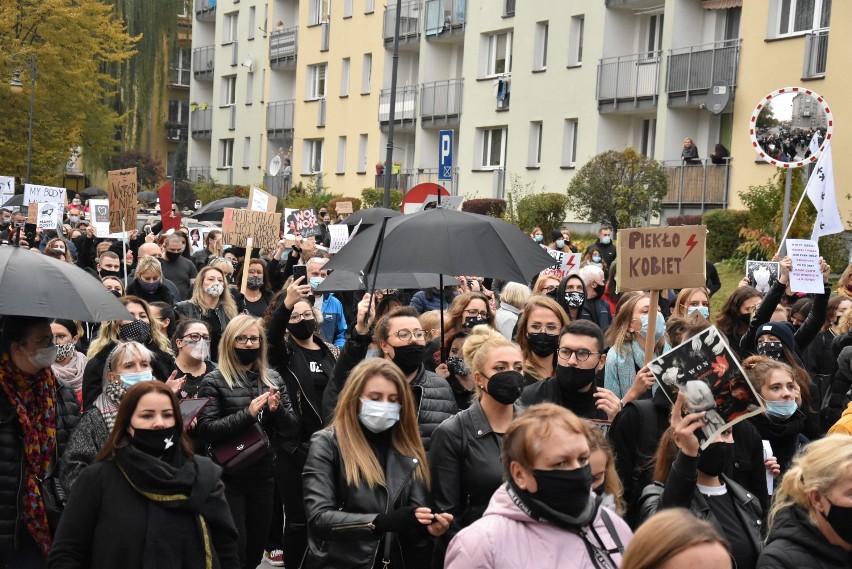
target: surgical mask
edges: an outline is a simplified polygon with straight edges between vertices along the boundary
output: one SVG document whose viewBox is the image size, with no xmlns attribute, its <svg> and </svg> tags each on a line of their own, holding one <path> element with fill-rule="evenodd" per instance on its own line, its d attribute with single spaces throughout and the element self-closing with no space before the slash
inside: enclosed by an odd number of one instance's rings
<svg viewBox="0 0 852 569">
<path fill-rule="evenodd" d="M 609 236 L 606 236 L 601 238 L 601 243 L 604 244 L 610 244 L 612 240 L 613 239 Z"/>
<path fill-rule="evenodd" d="M 315 290 L 324 281 L 324 277 L 310 277 L 309 280 L 310 285 L 312 290 Z"/>
<path fill-rule="evenodd" d="M 764 342 L 756 346 L 756 353 L 770 358 L 777 361 L 781 360 L 784 354 L 782 342 L 775 342 L 772 341 L 768 342 Z"/>
<path fill-rule="evenodd" d="M 466 376 L 470 374 L 470 370 L 465 363 L 463 358 L 454 356 L 447 358 L 446 364 L 448 368 L 451 372 L 457 376 Z"/>
<path fill-rule="evenodd" d="M 537 500 L 557 511 L 573 517 L 579 516 L 585 509 L 592 498 L 591 493 L 592 476 L 590 466 L 587 464 L 579 468 L 571 470 L 532 470 L 537 483 L 537 492 L 531 495 Z"/>
<path fill-rule="evenodd" d="M 248 277 L 247 281 L 247 285 L 248 289 L 253 290 L 259 290 L 264 285 L 263 277 Z"/>
<path fill-rule="evenodd" d="M 72 354 L 76 347 L 76 343 L 72 341 L 65 344 L 60 345 L 56 345 L 57 352 L 56 350 L 55 362 L 60 362 L 66 359 Z"/>
<path fill-rule="evenodd" d="M 592 383 L 595 379 L 596 371 L 594 367 L 590 369 L 582 369 L 577 367 L 556 365 L 556 377 L 560 387 L 563 392 L 576 392 Z"/>
<path fill-rule="evenodd" d="M 6 226 L 10 224 L 11 222 L 11 218 L 8 218 L 4 217 L 0 222 L 3 226 Z"/>
<path fill-rule="evenodd" d="M 297 340 L 305 341 L 312 336 L 316 329 L 316 319 L 303 319 L 296 323 L 289 323 L 287 329 Z"/>
<path fill-rule="evenodd" d="M 217 283 L 204 287 L 204 291 L 208 294 L 214 297 L 218 297 L 222 295 L 224 291 L 224 285 L 220 283 Z"/>
<path fill-rule="evenodd" d="M 773 417 L 786 420 L 794 414 L 798 408 L 798 403 L 794 400 L 792 401 L 765 401 L 766 411 L 767 414 Z"/>
<path fill-rule="evenodd" d="M 564 247 L 565 243 L 564 239 L 559 239 L 561 240 L 556 240 L 555 243 L 557 249 L 561 249 Z"/>
<path fill-rule="evenodd" d="M 35 354 L 27 356 L 29 363 L 40 370 L 47 368 L 54 364 L 56 361 L 57 348 L 54 344 L 45 348 L 39 348 Z"/>
<path fill-rule="evenodd" d="M 663 336 L 665 332 L 665 320 L 660 312 L 656 312 L 655 341 L 659 341 Z M 644 314 L 640 316 L 641 326 L 641 333 L 643 337 L 647 337 L 648 329 L 648 314 Z"/>
<path fill-rule="evenodd" d="M 425 351 L 425 346 L 417 344 L 410 344 L 401 346 L 394 346 L 394 355 L 392 360 L 400 369 L 405 375 L 409 375 L 418 370 L 422 363 Z"/>
<path fill-rule="evenodd" d="M 171 449 L 175 448 L 179 441 L 177 435 L 177 427 L 175 425 L 162 429 L 147 429 L 135 428 L 131 440 L 132 445 L 147 454 L 158 457 L 164 455 Z"/>
<path fill-rule="evenodd" d="M 375 358 L 379 358 L 383 357 L 383 353 L 381 350 L 377 349 L 368 349 L 365 356 L 365 359 Z"/>
<path fill-rule="evenodd" d="M 686 314 L 690 315 L 694 312 L 698 311 L 700 315 L 706 319 L 709 319 L 709 308 L 705 306 L 689 306 Z"/>
<path fill-rule="evenodd" d="M 592 259 L 592 262 L 596 263 L 600 263 L 602 259 L 600 255 L 593 255 L 591 259 Z"/>
<path fill-rule="evenodd" d="M 80 219 L 79 216 L 69 216 L 69 219 L 70 223 L 74 224 L 78 223 Z"/>
<path fill-rule="evenodd" d="M 823 515 L 828 523 L 841 539 L 848 543 L 852 543 L 852 507 L 836 505 L 826 498 L 830 505 L 830 509 L 828 513 Z"/>
<path fill-rule="evenodd" d="M 572 308 L 580 308 L 583 306 L 585 299 L 585 294 L 580 291 L 573 291 L 565 293 L 564 297 L 567 305 Z"/>
<path fill-rule="evenodd" d="M 361 409 L 358 416 L 362 425 L 373 433 L 381 433 L 391 428 L 399 421 L 401 406 L 399 403 L 373 401 L 361 398 Z"/>
<path fill-rule="evenodd" d="M 122 383 L 128 388 L 141 382 L 146 381 L 152 381 L 153 379 L 152 371 L 150 369 L 137 372 L 119 374 Z"/>
<path fill-rule="evenodd" d="M 188 341 L 184 342 L 190 346 L 190 356 L 195 359 L 201 361 L 206 361 L 210 355 L 210 342 L 207 340 L 200 340 L 196 342 Z"/>
<path fill-rule="evenodd" d="M 728 463 L 732 462 L 734 447 L 733 443 L 720 442 L 716 442 L 709 445 L 700 453 L 697 464 L 698 470 L 708 476 L 713 477 L 719 476 L 725 469 Z"/>
<path fill-rule="evenodd" d="M 544 332 L 538 333 L 527 333 L 527 342 L 533 353 L 540 357 L 547 357 L 552 355 L 558 347 L 558 335 L 554 334 L 548 334 Z"/>
<path fill-rule="evenodd" d="M 541 243 L 543 240 L 543 235 L 536 235 L 535 234 L 534 239 L 537 243 Z"/>
<path fill-rule="evenodd" d="M 161 281 L 158 279 L 154 281 L 145 281 L 137 279 L 138 284 L 142 290 L 148 293 L 153 293 L 159 288 Z"/>
<path fill-rule="evenodd" d="M 514 370 L 508 370 L 493 374 L 488 380 L 487 388 L 484 390 L 496 401 L 504 405 L 508 405 L 512 404 L 520 397 L 523 387 L 524 379 L 522 374 Z"/>
<path fill-rule="evenodd" d="M 127 342 L 134 341 L 143 344 L 147 343 L 150 337 L 151 328 L 149 323 L 143 320 L 137 319 L 125 325 L 120 326 L 119 331 L 119 336 L 121 340 Z"/>
</svg>

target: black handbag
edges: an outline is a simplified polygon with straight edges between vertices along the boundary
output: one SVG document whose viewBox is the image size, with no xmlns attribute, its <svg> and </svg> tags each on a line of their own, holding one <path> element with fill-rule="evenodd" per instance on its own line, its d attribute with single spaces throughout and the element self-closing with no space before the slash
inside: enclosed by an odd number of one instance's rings
<svg viewBox="0 0 852 569">
<path fill-rule="evenodd" d="M 232 474 L 242 472 L 265 456 L 270 446 L 270 441 L 260 422 L 262 415 L 258 415 L 258 422 L 252 424 L 250 428 L 211 445 L 208 449 L 208 455 L 215 462 L 220 465 L 225 473 Z M 260 394 L 260 385 L 257 390 Z"/>
<path fill-rule="evenodd" d="M 59 524 L 60 519 L 67 501 L 67 495 L 64 489 L 55 474 L 55 466 L 59 460 L 56 456 L 50 467 L 45 475 L 43 479 L 36 478 L 46 513 L 51 536 L 54 536 Z"/>
</svg>

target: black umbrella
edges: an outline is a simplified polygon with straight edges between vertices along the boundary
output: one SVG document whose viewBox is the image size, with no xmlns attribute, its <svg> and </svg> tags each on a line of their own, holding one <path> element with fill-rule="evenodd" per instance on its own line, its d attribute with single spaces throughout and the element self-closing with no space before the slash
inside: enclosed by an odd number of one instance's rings
<svg viewBox="0 0 852 569">
<path fill-rule="evenodd" d="M 11 246 L 0 247 L 0 315 L 36 316 L 94 322 L 113 320 L 132 320 L 130 313 L 98 280 L 76 266 L 33 251 Z"/>
<path fill-rule="evenodd" d="M 144 202 L 155 202 L 158 200 L 159 196 L 158 192 L 150 190 L 145 191 L 137 193 L 137 200 Z"/>
<path fill-rule="evenodd" d="M 403 215 L 398 211 L 385 208 L 375 207 L 377 208 L 370 208 L 362 209 L 348 216 L 343 223 L 350 227 L 354 227 L 361 221 L 362 227 L 370 225 L 380 224 L 382 220 L 386 217 L 394 218 Z"/>
<path fill-rule="evenodd" d="M 84 198 L 90 198 L 107 197 L 108 193 L 104 190 L 100 188 L 94 187 L 88 187 L 81 191 L 79 195 Z"/>
<path fill-rule="evenodd" d="M 201 207 L 190 217 L 195 220 L 200 221 L 206 221 L 221 222 L 224 216 L 224 209 L 228 208 L 243 209 L 248 207 L 248 201 L 246 198 L 230 197 L 213 201 Z"/>
<path fill-rule="evenodd" d="M 23 201 L 24 195 L 22 194 L 17 194 L 13 196 L 2 205 L 4 207 L 20 207 L 23 205 Z"/>
<path fill-rule="evenodd" d="M 378 257 L 378 273 L 422 272 L 455 275 L 478 275 L 526 283 L 542 270 L 554 264 L 554 259 L 517 227 L 492 217 L 442 208 L 438 208 L 388 219 L 380 254 L 375 254 L 382 224 L 373 225 L 344 246 L 324 268 L 360 273 L 371 273 L 372 259 Z"/>
<path fill-rule="evenodd" d="M 376 289 L 421 289 L 439 286 L 439 275 L 430 273 L 380 273 L 377 278 Z M 372 284 L 372 277 L 347 271 L 336 270 L 331 272 L 325 280 L 316 288 L 317 292 L 352 291 L 367 290 Z M 453 276 L 444 275 L 443 282 L 444 286 L 455 286 L 460 283 Z"/>
</svg>

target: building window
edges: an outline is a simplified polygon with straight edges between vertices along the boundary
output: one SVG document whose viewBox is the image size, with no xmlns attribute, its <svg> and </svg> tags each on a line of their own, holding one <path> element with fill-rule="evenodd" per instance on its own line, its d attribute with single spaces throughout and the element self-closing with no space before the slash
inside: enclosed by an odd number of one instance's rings
<svg viewBox="0 0 852 569">
<path fill-rule="evenodd" d="M 512 31 L 483 35 L 483 43 L 481 52 L 483 55 L 480 72 L 482 76 L 494 76 L 504 74 L 511 73 L 512 37 Z"/>
<path fill-rule="evenodd" d="M 229 44 L 237 41 L 238 35 L 238 20 L 239 12 L 233 12 L 224 15 L 222 34 L 222 44 Z"/>
<path fill-rule="evenodd" d="M 174 58 L 173 63 L 170 69 L 170 81 L 172 85 L 185 87 L 189 87 L 189 83 L 191 74 L 191 47 L 176 47 L 174 50 Z"/>
<path fill-rule="evenodd" d="M 510 17 L 515 15 L 516 0 L 503 0 L 503 17 Z"/>
<path fill-rule="evenodd" d="M 536 168 L 541 166 L 542 145 L 543 123 L 540 121 L 534 121 L 530 123 L 528 158 L 528 167 Z"/>
<path fill-rule="evenodd" d="M 562 167 L 574 167 L 576 164 L 578 132 L 578 119 L 566 119 L 564 123 L 563 138 Z"/>
<path fill-rule="evenodd" d="M 222 106 L 227 106 L 234 105 L 236 101 L 236 82 L 237 78 L 236 75 L 222 77 L 222 95 L 221 93 Z"/>
<path fill-rule="evenodd" d="M 369 94 L 371 89 L 372 58 L 372 54 L 363 54 L 362 73 L 361 94 Z"/>
<path fill-rule="evenodd" d="M 250 72 L 245 76 L 247 77 L 246 90 L 246 99 L 245 104 L 250 106 L 253 102 L 253 93 L 254 73 Z"/>
<path fill-rule="evenodd" d="M 175 174 L 177 157 L 177 151 L 167 151 L 166 177 L 173 180 Z"/>
<path fill-rule="evenodd" d="M 336 173 L 340 174 L 344 174 L 346 169 L 346 154 L 347 136 L 339 136 L 338 141 L 337 156 Z"/>
<path fill-rule="evenodd" d="M 541 71 L 546 70 L 547 64 L 548 35 L 549 29 L 549 22 L 545 21 L 536 23 L 535 36 L 533 71 Z"/>
<path fill-rule="evenodd" d="M 248 21 L 247 40 L 253 40 L 255 36 L 256 22 L 256 7 L 253 6 L 249 8 L 248 17 Z"/>
<path fill-rule="evenodd" d="M 504 164 L 503 158 L 504 158 L 507 134 L 507 127 L 498 127 L 496 128 L 489 128 L 479 129 L 481 145 L 481 158 L 480 167 L 486 169 L 501 168 Z"/>
<path fill-rule="evenodd" d="M 646 29 L 646 44 L 647 50 L 646 57 L 651 58 L 656 56 L 662 49 L 663 21 L 663 14 L 655 14 L 648 17 Z"/>
<path fill-rule="evenodd" d="M 364 11 L 365 14 L 370 14 L 375 12 L 375 0 L 365 0 L 365 4 Z"/>
<path fill-rule="evenodd" d="M 569 31 L 569 56 L 568 58 L 569 66 L 580 66 L 583 61 L 584 19 L 584 15 L 572 16 Z"/>
<path fill-rule="evenodd" d="M 648 158 L 653 158 L 655 151 L 656 123 L 656 119 L 646 119 L 642 121 L 641 146 L 640 150 L 642 155 Z"/>
<path fill-rule="evenodd" d="M 343 18 L 348 18 L 352 17 L 353 13 L 353 0 L 344 0 L 343 14 Z"/>
<path fill-rule="evenodd" d="M 233 168 L 233 163 L 234 139 L 221 139 L 219 142 L 219 154 L 220 158 L 219 165 L 220 168 Z"/>
<path fill-rule="evenodd" d="M 349 95 L 350 83 L 350 67 L 351 63 L 350 58 L 347 57 L 342 59 L 341 71 L 341 75 L 340 96 L 345 97 Z"/>
<path fill-rule="evenodd" d="M 303 174 L 312 174 L 321 173 L 323 169 L 323 139 L 306 139 L 304 142 Z"/>
<path fill-rule="evenodd" d="M 310 100 L 314 100 L 326 97 L 326 80 L 327 64 L 323 63 L 323 64 L 312 65 L 308 66 L 308 72 L 307 76 L 308 80 L 307 89 L 308 87 L 307 98 Z"/>
<path fill-rule="evenodd" d="M 358 174 L 366 173 L 367 169 L 367 156 L 368 138 L 368 134 L 360 134 L 359 137 L 358 160 L 357 171 Z"/>
<path fill-rule="evenodd" d="M 318 25 L 328 20 L 330 15 L 330 0 L 310 0 L 308 18 L 309 18 L 308 25 Z"/>
<path fill-rule="evenodd" d="M 245 137 L 244 140 L 242 163 L 243 168 L 249 168 L 251 161 L 251 137 Z"/>
<path fill-rule="evenodd" d="M 188 123 L 189 117 L 189 102 L 184 100 L 170 100 L 168 108 L 168 122 L 173 123 L 184 124 Z"/>
<path fill-rule="evenodd" d="M 770 11 L 770 18 L 774 17 L 775 25 L 773 30 L 776 36 L 781 36 L 801 33 L 816 29 L 829 27 L 832 0 L 773 0 Z"/>
</svg>

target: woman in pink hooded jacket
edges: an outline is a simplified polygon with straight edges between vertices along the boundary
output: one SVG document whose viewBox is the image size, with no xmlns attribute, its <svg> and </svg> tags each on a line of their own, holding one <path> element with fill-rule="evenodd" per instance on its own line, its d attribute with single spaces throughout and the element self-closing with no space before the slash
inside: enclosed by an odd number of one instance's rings
<svg viewBox="0 0 852 569">
<path fill-rule="evenodd" d="M 600 499 L 591 492 L 588 432 L 585 422 L 563 407 L 547 403 L 531 407 L 511 424 L 504 436 L 502 458 L 508 481 L 495 492 L 483 517 L 462 531 L 452 540 L 447 551 L 445 569 L 526 569 L 530 567 L 570 569 L 615 569 L 620 566 L 623 552 L 633 535 L 627 525 L 612 511 L 600 505 Z"/>
</svg>

